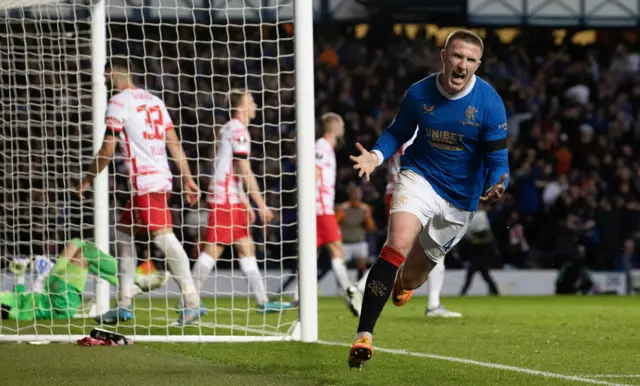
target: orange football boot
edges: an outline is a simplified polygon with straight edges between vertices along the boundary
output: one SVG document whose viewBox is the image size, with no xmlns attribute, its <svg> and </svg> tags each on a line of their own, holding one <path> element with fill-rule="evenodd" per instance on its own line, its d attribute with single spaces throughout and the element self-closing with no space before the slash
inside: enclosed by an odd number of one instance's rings
<svg viewBox="0 0 640 386">
<path fill-rule="evenodd" d="M 350 351 L 349 355 L 348 362 L 350 368 L 355 368 L 361 370 L 365 363 L 372 357 L 373 353 L 373 348 L 370 339 L 365 336 L 362 336 L 353 342 Z"/>
<path fill-rule="evenodd" d="M 401 274 L 402 269 L 399 269 L 395 279 L 391 294 L 391 300 L 395 306 L 400 307 L 404 305 L 409 301 L 413 294 L 414 290 L 406 290 L 401 288 L 399 279 Z"/>
</svg>

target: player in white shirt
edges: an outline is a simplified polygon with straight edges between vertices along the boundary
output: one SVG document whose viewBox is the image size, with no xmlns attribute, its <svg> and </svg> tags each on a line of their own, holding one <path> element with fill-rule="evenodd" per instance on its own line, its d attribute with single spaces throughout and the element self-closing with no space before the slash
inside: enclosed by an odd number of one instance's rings
<svg viewBox="0 0 640 386">
<path fill-rule="evenodd" d="M 429 292 L 428 303 L 425 312 L 426 316 L 431 317 L 461 317 L 462 314 L 448 310 L 440 304 L 440 296 L 444 280 L 445 270 L 444 259 L 438 262 L 429 274 L 427 282 Z M 402 146 L 398 151 L 389 161 L 385 200 L 386 202 L 387 214 L 390 214 L 392 197 L 395 190 L 400 170 L 400 159 L 404 152 L 413 142 L 417 134 L 417 130 L 412 138 Z M 358 283 L 358 288 L 363 294 L 367 275 L 365 275 Z"/>
<path fill-rule="evenodd" d="M 342 118 L 334 113 L 328 113 L 322 116 L 324 135 L 316 141 L 316 166 L 317 196 L 316 208 L 317 230 L 317 247 L 326 246 L 330 254 L 332 263 L 332 269 L 345 295 L 346 302 L 353 314 L 359 317 L 362 303 L 362 298 L 356 287 L 350 281 L 344 260 L 344 253 L 339 226 L 336 217 L 334 209 L 335 195 L 335 188 L 337 168 L 335 153 L 335 147 L 344 134 L 344 123 Z"/>
<path fill-rule="evenodd" d="M 117 226 L 116 243 L 118 249 L 120 285 L 118 289 L 117 308 L 97 318 L 99 322 L 111 324 L 132 319 L 131 300 L 134 294 L 134 279 L 137 260 L 133 235 L 140 231 L 150 232 L 157 247 L 164 252 L 170 270 L 180 286 L 185 307 L 180 313 L 178 325 L 191 324 L 199 319 L 200 300 L 189 269 L 189 258 L 173 232 L 171 213 L 167 203 L 172 187 L 172 175 L 168 164 L 167 149 L 180 170 L 184 192 L 190 205 L 196 203 L 199 197 L 199 190 L 192 177 L 188 163 L 165 105 L 163 101 L 144 90 L 135 87 L 128 68 L 128 62 L 111 64 L 107 71 L 107 81 L 117 94 L 112 97 L 107 108 L 106 121 L 107 129 L 102 146 L 92 163 L 78 190 L 81 196 L 89 187 L 96 175 L 108 165 L 113 157 L 118 143 L 128 164 L 130 175 L 131 198 L 124 210 Z"/>
<path fill-rule="evenodd" d="M 234 245 L 238 255 L 240 268 L 248 279 L 249 285 L 255 296 L 259 312 L 274 312 L 292 307 L 290 303 L 282 303 L 269 300 L 264 282 L 255 257 L 255 244 L 251 236 L 250 227 L 255 221 L 255 214 L 243 187 L 246 186 L 248 193 L 258 207 L 258 213 L 263 224 L 267 225 L 273 220 L 273 214 L 264 202 L 255 176 L 252 171 L 249 158 L 251 147 L 251 140 L 247 127 L 256 114 L 256 105 L 251 94 L 244 90 L 231 90 L 229 97 L 229 103 L 232 119 L 219 130 L 215 151 L 214 172 L 209 186 L 208 201 L 210 208 L 206 243 L 195 264 L 192 271 L 197 290 L 200 291 L 203 284 L 215 266 L 225 247 Z"/>
</svg>

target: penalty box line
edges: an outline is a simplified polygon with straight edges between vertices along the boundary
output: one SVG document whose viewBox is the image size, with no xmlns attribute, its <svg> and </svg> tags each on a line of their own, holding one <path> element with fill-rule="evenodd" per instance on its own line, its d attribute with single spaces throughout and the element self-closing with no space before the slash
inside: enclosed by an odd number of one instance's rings
<svg viewBox="0 0 640 386">
<path fill-rule="evenodd" d="M 587 378 L 587 377 L 567 375 L 556 373 L 525 368 L 488 362 L 477 361 L 470 359 L 432 354 L 385 348 L 374 347 L 374 351 L 407 356 L 423 358 L 440 360 L 471 365 L 488 368 L 515 372 L 528 375 L 559 379 L 585 383 L 613 386 L 630 386 L 626 384 L 615 383 Z M 344 343 L 325 341 L 317 341 L 316 343 L 323 345 L 349 347 L 352 345 Z"/>
</svg>

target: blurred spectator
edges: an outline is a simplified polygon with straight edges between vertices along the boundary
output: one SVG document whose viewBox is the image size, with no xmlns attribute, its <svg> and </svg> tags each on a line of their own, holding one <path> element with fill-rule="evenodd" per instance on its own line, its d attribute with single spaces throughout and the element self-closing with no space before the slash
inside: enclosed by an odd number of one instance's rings
<svg viewBox="0 0 640 386">
<path fill-rule="evenodd" d="M 635 243 L 631 238 L 625 241 L 624 245 L 618 264 L 618 269 L 625 274 L 626 288 L 627 294 L 631 294 L 635 291 L 636 285 L 633 280 L 633 276 L 631 271 L 634 269 L 640 269 L 640 260 L 638 259 L 638 255 L 636 251 L 636 247 Z"/>
<path fill-rule="evenodd" d="M 577 250 L 578 252 L 572 261 L 565 263 L 559 272 L 556 282 L 556 294 L 586 294 L 594 290 L 594 282 L 586 267 L 586 259 L 585 247 L 580 245 Z"/>
<path fill-rule="evenodd" d="M 505 264 L 523 268 L 557 268 L 575 260 L 581 245 L 585 246 L 583 260 L 587 267 L 602 270 L 621 269 L 620 256 L 625 239 L 625 254 L 636 254 L 640 233 L 640 59 L 637 45 L 615 31 L 598 31 L 598 41 L 590 46 L 573 45 L 569 35 L 561 45 L 555 45 L 551 30 L 522 31 L 513 41 L 503 42 L 488 28 L 480 75 L 498 89 L 507 109 L 512 183 L 504 200 L 486 211 Z M 295 73 L 291 32 L 284 26 L 241 27 L 227 26 L 148 26 L 110 24 L 111 53 L 128 55 L 140 74 L 139 83 L 165 100 L 203 190 L 207 187 L 217 130 L 229 118 L 224 96 L 231 87 L 249 87 L 261 109 L 251 130 L 254 152 L 253 167 L 279 220 L 267 231 L 256 228 L 254 237 L 265 245 L 264 254 L 273 264 L 296 256 L 296 224 Z M 84 231 L 77 224 L 93 224 L 90 198 L 80 203 L 68 193 L 73 179 L 92 153 L 90 41 L 80 28 L 78 34 L 47 46 L 42 39 L 0 36 L 0 62 L 16 76 L 3 75 L 0 93 L 2 118 L 11 125 L 0 125 L 0 135 L 11 140 L 0 142 L 2 184 L 5 190 L 0 216 L 7 255 L 40 253 L 57 234 Z M 317 117 L 328 110 L 340 113 L 346 121 L 345 146 L 337 150 L 338 168 L 337 201 L 346 200 L 346 186 L 350 181 L 361 185 L 364 201 L 371 206 L 378 230 L 386 229 L 383 169 L 368 184 L 359 179 L 348 158 L 355 140 L 369 148 L 393 118 L 406 89 L 414 82 L 440 69 L 439 46 L 423 27 L 410 39 L 404 32 L 368 39 L 357 39 L 353 26 L 318 25 L 316 29 L 315 105 Z M 197 249 L 197 220 L 192 212 L 186 212 L 178 194 L 173 198 L 177 224 L 185 222 L 184 241 Z M 126 168 L 121 157 L 113 164 L 110 185 L 116 207 L 123 204 L 129 195 L 125 176 Z M 37 61 L 28 47 L 41 47 Z M 460 247 L 461 260 L 469 260 L 469 252 Z M 57 49 L 61 42 L 68 50 L 61 55 Z M 385 239 L 380 231 L 379 246 Z"/>
<path fill-rule="evenodd" d="M 461 289 L 461 295 L 466 295 L 469 288 L 476 273 L 479 272 L 485 281 L 490 295 L 498 295 L 498 289 L 489 271 L 490 264 L 493 259 L 495 248 L 494 239 L 489 222 L 485 204 L 481 203 L 470 224 L 467 233 L 465 237 L 470 245 L 471 252 L 466 274 L 465 281 Z"/>
</svg>

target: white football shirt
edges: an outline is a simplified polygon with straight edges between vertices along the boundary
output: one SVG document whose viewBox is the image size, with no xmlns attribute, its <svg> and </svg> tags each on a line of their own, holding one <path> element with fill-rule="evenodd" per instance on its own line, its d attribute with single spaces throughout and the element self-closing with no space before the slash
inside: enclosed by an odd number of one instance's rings
<svg viewBox="0 0 640 386">
<path fill-rule="evenodd" d="M 127 163 L 131 188 L 137 196 L 153 192 L 163 192 L 172 190 L 172 176 L 167 157 L 166 142 L 166 132 L 174 129 L 173 123 L 163 101 L 145 90 L 135 88 L 124 90 L 112 97 L 109 102 L 106 115 L 106 124 L 108 128 L 119 134 L 120 148 Z"/>
<path fill-rule="evenodd" d="M 316 209 L 317 215 L 328 215 L 335 214 L 334 209 L 335 193 L 336 171 L 336 158 L 334 148 L 325 138 L 321 138 L 316 141 L 316 169 L 320 171 L 319 177 L 317 181 Z"/>
<path fill-rule="evenodd" d="M 242 202 L 242 198 L 245 194 L 243 186 L 243 179 L 235 170 L 233 160 L 234 157 L 248 158 L 250 154 L 250 147 L 251 140 L 248 130 L 242 122 L 236 119 L 232 119 L 220 129 L 215 150 L 214 165 L 213 163 L 214 171 L 213 177 L 209 185 L 209 191 L 208 202 L 212 204 L 219 204 L 223 205 L 232 204 L 237 204 Z"/>
</svg>

